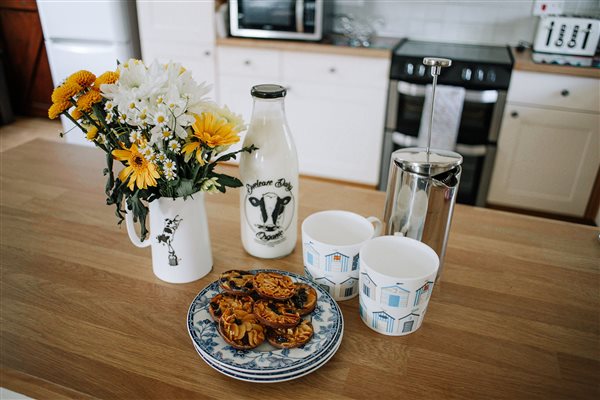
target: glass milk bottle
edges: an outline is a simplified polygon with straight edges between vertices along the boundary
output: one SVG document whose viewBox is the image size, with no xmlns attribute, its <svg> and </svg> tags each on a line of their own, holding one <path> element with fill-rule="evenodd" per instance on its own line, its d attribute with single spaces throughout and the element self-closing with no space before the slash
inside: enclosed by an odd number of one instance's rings
<svg viewBox="0 0 600 400">
<path fill-rule="evenodd" d="M 240 174 L 242 183 L 240 203 L 241 217 L 241 236 L 244 249 L 253 256 L 263 258 L 278 258 L 288 255 L 294 250 L 297 239 L 298 185 L 298 162 L 296 150 L 286 119 L 284 106 L 285 88 L 279 85 L 269 84 L 253 86 L 251 92 L 254 102 L 250 124 L 243 145 L 247 146 L 254 145 L 259 149 L 249 154 L 242 152 L 240 162 Z"/>
</svg>

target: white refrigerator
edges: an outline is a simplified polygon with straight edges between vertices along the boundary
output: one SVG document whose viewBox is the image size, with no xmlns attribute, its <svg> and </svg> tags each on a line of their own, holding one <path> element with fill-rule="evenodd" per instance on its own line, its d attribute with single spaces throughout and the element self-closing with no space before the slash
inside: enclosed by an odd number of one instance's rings
<svg viewBox="0 0 600 400">
<path fill-rule="evenodd" d="M 92 1 L 73 1 L 37 0 L 53 82 L 55 87 L 73 72 L 82 69 L 88 70 L 97 75 L 116 68 L 117 60 L 122 61 L 132 58 L 140 58 L 139 36 L 135 6 L 135 1 L 112 1 L 108 0 Z M 86 140 L 84 134 L 69 120 L 61 115 L 61 119 L 67 142 L 71 143 L 93 145 Z"/>
</svg>

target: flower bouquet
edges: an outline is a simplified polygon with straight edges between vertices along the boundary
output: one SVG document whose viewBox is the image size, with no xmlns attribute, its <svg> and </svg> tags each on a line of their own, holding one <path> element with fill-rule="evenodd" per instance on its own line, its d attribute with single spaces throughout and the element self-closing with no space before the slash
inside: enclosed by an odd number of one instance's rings
<svg viewBox="0 0 600 400">
<path fill-rule="evenodd" d="M 240 140 L 239 133 L 246 129 L 240 116 L 233 113 L 226 106 L 222 108 L 205 98 L 211 87 L 203 83 L 198 85 L 187 70 L 177 63 L 160 64 L 156 62 L 148 66 L 140 60 L 132 59 L 119 65 L 116 71 L 109 71 L 97 77 L 84 69 L 73 74 L 54 90 L 49 115 L 52 120 L 63 114 L 84 132 L 89 140 L 106 153 L 107 168 L 103 171 L 108 177 L 106 185 L 107 203 L 116 206 L 116 213 L 121 223 L 125 211 L 122 207 L 124 199 L 135 220 L 140 222 L 142 241 L 148 233 L 145 221 L 148 209 L 144 203 L 162 197 L 186 197 L 198 192 L 225 192 L 226 187 L 238 187 L 242 185 L 238 179 L 215 171 L 216 164 L 235 158 L 237 153 L 253 151 L 253 146 L 234 152 L 226 153 L 230 146 Z M 113 164 L 115 159 L 124 166 L 115 179 Z"/>
<path fill-rule="evenodd" d="M 194 82 L 190 72 L 177 63 L 146 65 L 143 61 L 132 59 L 118 65 L 116 71 L 108 71 L 97 77 L 89 71 L 82 70 L 73 74 L 54 90 L 48 115 L 52 120 L 63 114 L 85 133 L 86 138 L 106 153 L 106 186 L 107 204 L 115 206 L 119 224 L 130 215 L 140 226 L 141 243 L 133 243 L 139 246 L 148 235 L 146 218 L 156 199 L 186 199 L 199 192 L 225 192 L 227 187 L 238 187 L 242 184 L 237 178 L 216 172 L 218 163 L 235 158 L 238 153 L 254 151 L 254 145 L 234 152 L 227 152 L 231 145 L 240 141 L 239 134 L 246 128 L 242 119 L 227 108 L 218 106 L 206 97 L 211 87 Z M 171 241 L 183 217 L 179 215 L 173 218 L 165 218 L 164 228 L 157 225 L 158 243 L 168 247 L 170 265 L 177 265 L 181 257 L 177 256 Z M 166 201 L 162 207 L 161 218 L 170 204 Z M 115 175 L 115 161 L 123 168 Z"/>
</svg>

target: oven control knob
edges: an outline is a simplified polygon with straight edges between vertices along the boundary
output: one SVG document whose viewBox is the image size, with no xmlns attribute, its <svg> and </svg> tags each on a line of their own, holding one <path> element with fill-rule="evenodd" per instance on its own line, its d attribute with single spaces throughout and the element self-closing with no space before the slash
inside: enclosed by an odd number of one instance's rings
<svg viewBox="0 0 600 400">
<path fill-rule="evenodd" d="M 463 68 L 461 75 L 462 79 L 466 81 L 470 81 L 472 77 L 472 70 L 469 68 Z"/>
<path fill-rule="evenodd" d="M 413 75 L 414 71 L 414 65 L 411 63 L 406 63 L 405 67 L 405 71 L 407 75 Z"/>
<path fill-rule="evenodd" d="M 496 74 L 494 70 L 489 70 L 487 74 L 487 80 L 490 82 L 495 82 L 496 80 Z"/>
<path fill-rule="evenodd" d="M 476 79 L 479 81 L 483 81 L 485 77 L 484 71 L 483 70 L 478 68 L 476 71 Z"/>
<path fill-rule="evenodd" d="M 426 67 L 423 65 L 419 65 L 418 71 L 418 75 L 421 77 L 423 77 L 424 76 L 426 71 Z"/>
</svg>

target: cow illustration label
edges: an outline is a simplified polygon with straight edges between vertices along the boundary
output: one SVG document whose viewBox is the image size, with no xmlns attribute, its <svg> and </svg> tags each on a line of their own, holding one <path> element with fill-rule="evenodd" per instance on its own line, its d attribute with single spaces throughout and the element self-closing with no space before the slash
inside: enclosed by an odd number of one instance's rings
<svg viewBox="0 0 600 400">
<path fill-rule="evenodd" d="M 180 259 L 178 258 L 172 245 L 173 240 L 177 229 L 182 220 L 178 214 L 172 219 L 165 218 L 165 225 L 162 233 L 156 236 L 157 241 L 163 245 L 166 245 L 168 249 L 168 255 L 169 265 L 173 266 L 177 266 Z"/>
<path fill-rule="evenodd" d="M 246 194 L 244 203 L 246 219 L 247 223 L 255 235 L 255 241 L 262 244 L 273 246 L 280 243 L 286 239 L 286 232 L 292 221 L 295 208 L 295 199 L 292 192 L 293 186 L 289 181 L 283 178 L 272 180 L 257 180 L 252 183 L 247 183 L 245 187 Z"/>
</svg>

